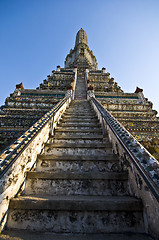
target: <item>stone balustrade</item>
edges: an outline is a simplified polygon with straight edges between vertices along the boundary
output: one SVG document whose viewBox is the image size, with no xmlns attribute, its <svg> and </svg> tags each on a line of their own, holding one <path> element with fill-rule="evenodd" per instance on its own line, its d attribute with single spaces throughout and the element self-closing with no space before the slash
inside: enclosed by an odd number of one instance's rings
<svg viewBox="0 0 159 240">
<path fill-rule="evenodd" d="M 48 139 L 50 133 L 53 134 L 54 129 L 56 126 L 63 113 L 66 109 L 71 101 L 71 97 L 66 97 L 61 100 L 58 104 L 47 113 L 38 121 L 21 136 L 0 155 L 0 230 L 2 230 L 6 221 L 7 216 L 7 212 L 10 199 L 16 195 L 23 184 L 25 180 L 25 172 L 33 168 L 38 154 L 41 152 L 45 143 Z"/>
</svg>

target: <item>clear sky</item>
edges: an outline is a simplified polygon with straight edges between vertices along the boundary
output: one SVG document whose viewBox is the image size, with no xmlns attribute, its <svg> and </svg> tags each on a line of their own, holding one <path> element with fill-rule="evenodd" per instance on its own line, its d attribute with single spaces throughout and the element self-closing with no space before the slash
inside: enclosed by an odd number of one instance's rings
<svg viewBox="0 0 159 240">
<path fill-rule="evenodd" d="M 0 98 L 0 105 L 4 104 L 5 98 L 14 91 L 16 84 L 23 82 L 24 88 L 36 88 L 51 71 L 55 69 L 57 65 L 64 66 L 64 60 L 70 49 L 74 47 L 76 33 L 82 27 L 87 33 L 89 46 L 92 50 L 98 61 L 98 68 L 106 67 L 108 71 L 125 92 L 134 92 L 137 86 L 144 89 L 144 96 L 154 103 L 153 108 L 159 112 L 159 0 L 61 0 L 0 0 Z"/>
</svg>

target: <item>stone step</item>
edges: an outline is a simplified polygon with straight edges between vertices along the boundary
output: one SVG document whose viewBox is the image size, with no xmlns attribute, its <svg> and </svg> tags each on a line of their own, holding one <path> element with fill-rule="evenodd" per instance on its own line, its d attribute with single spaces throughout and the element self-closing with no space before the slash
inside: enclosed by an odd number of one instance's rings
<svg viewBox="0 0 159 240">
<path fill-rule="evenodd" d="M 77 105 L 81 106 L 81 101 L 83 106 L 88 105 L 90 106 L 90 102 L 86 99 L 84 100 L 80 101 L 82 100 L 72 100 L 71 105 Z"/>
<path fill-rule="evenodd" d="M 101 135 L 93 136 L 95 135 L 91 136 L 84 136 L 82 137 L 78 136 L 75 134 L 71 136 L 63 136 L 60 134 L 56 134 L 51 138 L 58 139 L 66 139 L 64 140 L 72 139 L 79 140 L 77 139 L 86 140 L 109 140 L 105 138 L 103 138 L 103 135 Z"/>
<path fill-rule="evenodd" d="M 78 118 L 72 118 L 68 117 L 70 118 L 63 117 L 60 122 L 61 123 L 99 123 L 98 119 L 96 118 L 87 118 L 89 119 L 85 118 L 81 118 L 83 119 L 76 117 Z"/>
<path fill-rule="evenodd" d="M 64 117 L 72 118 L 79 119 L 95 119 L 98 117 L 94 114 L 88 114 L 90 113 L 84 114 L 78 114 L 72 113 L 74 114 L 70 114 L 66 112 L 65 113 L 63 116 Z"/>
<path fill-rule="evenodd" d="M 71 116 L 67 115 L 68 116 L 64 115 L 63 114 L 62 120 L 72 120 L 77 121 L 75 120 L 83 121 L 87 120 L 85 121 L 94 120 L 98 120 L 97 116 L 92 117 L 90 116 L 86 116 L 88 117 L 84 116 L 77 116 L 73 115 L 75 116 L 69 115 Z"/>
<path fill-rule="evenodd" d="M 56 172 L 51 171 L 43 172 L 45 171 L 40 172 L 36 171 L 28 171 L 27 173 L 26 171 L 27 179 L 40 179 L 61 180 L 99 180 L 127 180 L 128 178 L 128 173 L 129 172 L 125 171 L 118 173 L 103 172 L 97 173 L 94 176 L 94 172 L 78 173 L 78 171 L 76 172 L 67 172 L 67 173 L 62 171 Z"/>
<path fill-rule="evenodd" d="M 36 170 L 39 171 L 60 171 L 58 170 L 67 171 L 65 172 L 70 171 L 86 172 L 90 171 L 97 172 L 102 172 L 109 171 L 120 172 L 122 169 L 117 156 L 112 154 L 108 154 L 104 156 L 96 156 L 92 155 L 80 156 L 74 155 L 76 156 L 70 155 L 59 156 L 51 155 L 46 155 L 42 154 L 44 155 L 38 155 L 37 162 L 37 166 Z"/>
<path fill-rule="evenodd" d="M 103 161 L 117 161 L 119 160 L 117 155 L 116 155 L 112 153 L 104 153 L 106 154 L 101 155 L 103 154 L 97 156 L 93 155 L 88 155 L 90 154 L 78 156 L 79 155 L 73 155 L 75 156 L 70 155 L 66 155 L 60 156 L 52 154 L 46 154 L 48 155 L 43 154 L 39 154 L 38 157 L 38 159 L 47 160 L 52 159 L 57 161 L 60 160 L 79 161 L 87 161 L 85 160 L 92 161 L 96 161 L 94 160 Z"/>
<path fill-rule="evenodd" d="M 86 119 L 97 119 L 97 116 L 96 115 L 87 113 L 88 114 L 78 114 L 72 113 L 74 114 L 65 113 L 63 116 L 64 119 L 65 117 L 68 118 L 83 119 L 83 120 Z"/>
<path fill-rule="evenodd" d="M 58 129 L 62 129 L 60 130 L 64 129 L 64 131 L 66 130 L 72 132 L 74 130 L 78 130 L 75 132 L 82 132 L 84 133 L 89 131 L 92 135 L 92 132 L 94 135 L 97 131 L 98 132 L 102 133 L 102 131 L 101 127 L 92 125 L 84 125 L 76 126 L 78 125 L 70 126 L 61 126 L 61 124 L 56 128 L 55 133 Z"/>
<path fill-rule="evenodd" d="M 90 102 L 79 101 L 78 103 L 74 102 L 71 103 L 69 107 L 70 109 L 74 109 L 72 108 L 77 109 L 75 108 L 80 109 L 88 109 L 93 110 L 93 108 L 91 106 Z"/>
<path fill-rule="evenodd" d="M 78 104 L 80 105 L 73 104 L 69 106 L 69 110 L 86 110 L 95 111 L 91 108 L 90 104 L 86 105 L 88 104 L 83 105 L 85 104 Z"/>
<path fill-rule="evenodd" d="M 23 230 L 18 230 L 11 229 L 9 230 L 5 230 L 0 236 L 0 240 L 8 239 L 9 240 L 98 240 L 96 239 L 101 240 L 153 240 L 151 237 L 146 234 L 140 233 L 115 233 L 95 234 L 97 233 L 89 234 L 83 234 L 73 233 L 75 234 L 67 233 L 69 234 L 63 233 L 65 234 L 42 232 L 38 232 Z"/>
<path fill-rule="evenodd" d="M 88 109 L 93 110 L 91 107 L 90 103 L 83 103 L 83 101 L 80 101 L 78 104 L 74 103 L 70 104 L 70 107 L 68 108 L 73 109 Z"/>
<path fill-rule="evenodd" d="M 105 143 L 93 144 L 74 144 L 60 143 L 62 144 L 47 143 L 45 144 L 45 148 L 83 148 L 81 149 L 85 148 L 100 149 L 111 148 L 112 146 L 113 145 L 109 142 Z"/>
<path fill-rule="evenodd" d="M 141 201 L 135 198 L 127 196 L 118 197 L 118 196 L 81 196 L 24 196 L 17 198 L 13 198 L 10 202 L 10 209 L 8 217 L 7 228 L 18 229 L 25 229 L 43 232 L 45 231 L 57 233 L 89 233 L 130 232 L 144 232 Z"/>
<path fill-rule="evenodd" d="M 55 133 L 54 137 L 52 139 L 51 138 L 49 143 L 69 143 L 90 144 L 104 143 L 108 143 L 109 141 L 109 139 L 107 138 L 103 138 L 103 136 L 102 135 L 92 136 L 87 136 L 87 135 L 82 137 L 80 136 L 75 135 L 67 136 L 60 135 Z"/>
<path fill-rule="evenodd" d="M 93 110 L 90 105 L 85 106 L 87 105 L 84 106 L 82 105 L 79 106 L 74 104 L 75 105 L 70 105 L 69 110 L 74 110 L 72 111 L 77 110 L 84 111 L 82 110 L 86 111 L 85 110 L 93 111 Z"/>
<path fill-rule="evenodd" d="M 99 155 L 97 154 L 111 153 L 112 151 L 112 145 L 109 143 L 87 144 L 80 144 L 58 143 L 47 143 L 46 142 L 44 151 L 45 155 L 46 153 L 58 155 L 69 154 L 75 154 L 79 155 L 92 154 Z"/>
<path fill-rule="evenodd" d="M 83 137 L 86 136 L 92 136 L 90 137 L 100 135 L 102 134 L 102 130 L 98 128 L 84 127 L 79 128 L 77 127 L 72 128 L 68 127 L 67 128 L 65 127 L 57 127 L 57 129 L 55 131 L 55 136 L 56 134 L 60 135 L 59 134 L 63 136 L 70 136 L 75 135 Z"/>
<path fill-rule="evenodd" d="M 28 195 L 36 194 L 37 195 L 83 195 L 96 196 L 121 196 L 128 195 L 128 189 L 127 182 L 128 176 L 127 172 L 116 173 L 112 172 L 104 172 L 106 173 L 100 172 L 101 173 L 95 172 L 85 172 L 81 173 L 77 172 L 62 172 L 64 171 L 56 172 L 52 172 L 48 171 L 42 172 L 33 171 L 33 172 L 29 171 L 31 172 L 27 172 L 27 179 L 25 187 L 25 194 Z"/>
<path fill-rule="evenodd" d="M 68 109 L 69 110 L 82 110 L 80 111 L 85 110 L 94 111 L 94 110 L 91 105 L 84 105 L 82 102 L 84 101 L 80 101 L 79 105 L 73 104 L 70 105 Z"/>
<path fill-rule="evenodd" d="M 88 111 L 84 113 L 74 112 L 71 113 L 66 111 L 63 116 L 74 116 L 72 117 L 76 116 L 74 117 L 79 116 L 85 116 L 86 118 L 90 116 L 91 117 L 96 117 L 96 114 L 95 113 L 91 113 Z"/>
<path fill-rule="evenodd" d="M 90 122 L 92 123 L 86 122 L 61 122 L 60 125 L 60 127 L 93 127 L 93 128 L 95 127 L 98 128 L 96 127 L 100 128 L 101 126 L 98 122 L 94 123 Z"/>
<path fill-rule="evenodd" d="M 83 108 L 79 108 L 71 107 L 73 108 L 69 107 L 67 110 L 67 113 L 76 113 L 74 112 L 81 113 L 90 113 L 95 114 L 94 110 L 89 108 L 85 108 L 81 109 Z"/>
<path fill-rule="evenodd" d="M 78 95 L 75 95 L 74 99 L 75 97 L 75 100 L 82 100 L 80 101 L 87 99 L 87 95 L 85 94 L 83 94 L 83 91 L 80 95 L 76 94 Z"/>
<path fill-rule="evenodd" d="M 85 115 L 90 115 L 91 113 L 92 116 L 96 116 L 94 111 L 90 111 L 89 109 L 81 111 L 75 110 L 67 110 L 67 114 L 72 114 Z"/>
</svg>

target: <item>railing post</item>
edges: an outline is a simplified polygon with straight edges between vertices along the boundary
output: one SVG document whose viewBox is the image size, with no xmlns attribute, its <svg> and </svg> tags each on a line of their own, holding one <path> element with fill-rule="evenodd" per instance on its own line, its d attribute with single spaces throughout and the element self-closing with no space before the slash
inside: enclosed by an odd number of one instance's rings
<svg viewBox="0 0 159 240">
<path fill-rule="evenodd" d="M 102 115 L 102 132 L 104 137 L 106 134 L 105 128 L 104 119 Z"/>
<path fill-rule="evenodd" d="M 50 134 L 50 136 L 53 136 L 54 134 L 54 113 L 51 120 Z"/>
<path fill-rule="evenodd" d="M 73 101 L 74 99 L 75 91 L 77 80 L 77 68 L 75 65 L 73 72 L 76 74 L 74 75 L 75 77 L 73 85 L 72 98 Z"/>
</svg>

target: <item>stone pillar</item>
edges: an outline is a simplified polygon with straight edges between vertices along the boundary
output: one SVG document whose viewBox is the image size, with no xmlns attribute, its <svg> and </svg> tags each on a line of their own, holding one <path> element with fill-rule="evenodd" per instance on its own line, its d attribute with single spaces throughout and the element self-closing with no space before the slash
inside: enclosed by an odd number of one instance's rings
<svg viewBox="0 0 159 240">
<path fill-rule="evenodd" d="M 61 67 L 59 66 L 61 65 L 58 65 L 56 71 L 58 71 L 59 72 Z"/>
<path fill-rule="evenodd" d="M 75 73 L 74 77 L 74 81 L 72 83 L 73 90 L 72 93 L 72 98 L 74 101 L 75 88 L 76 88 L 77 76 L 77 68 L 78 70 L 77 66 L 74 66 L 73 72 Z"/>
<path fill-rule="evenodd" d="M 70 90 L 67 90 L 65 96 L 69 96 L 71 99 L 73 94 L 72 93 L 72 89 L 68 89 Z"/>
<path fill-rule="evenodd" d="M 103 73 L 106 73 L 106 68 L 103 67 L 102 69 Z"/>
<path fill-rule="evenodd" d="M 77 66 L 74 66 L 73 72 L 77 73 Z"/>
<path fill-rule="evenodd" d="M 94 92 L 94 90 L 88 90 L 87 93 L 87 99 L 88 101 L 91 97 L 95 97 Z"/>
<path fill-rule="evenodd" d="M 47 75 L 47 80 L 49 80 L 50 79 L 50 75 Z"/>
<path fill-rule="evenodd" d="M 89 73 L 89 68 L 86 68 L 86 73 Z"/>
<path fill-rule="evenodd" d="M 87 80 L 88 81 L 89 68 L 86 67 L 85 72 L 85 77 L 86 89 L 88 86 Z"/>
</svg>

